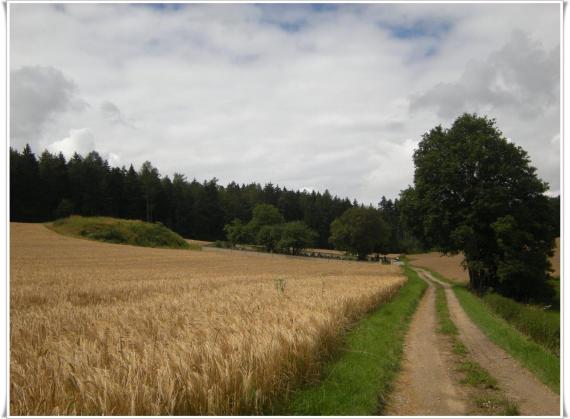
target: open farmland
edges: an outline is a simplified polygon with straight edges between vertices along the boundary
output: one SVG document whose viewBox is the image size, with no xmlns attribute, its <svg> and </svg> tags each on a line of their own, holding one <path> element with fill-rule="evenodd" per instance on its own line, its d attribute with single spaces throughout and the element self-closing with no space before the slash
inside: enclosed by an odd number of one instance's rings
<svg viewBox="0 0 570 419">
<path fill-rule="evenodd" d="M 10 413 L 14 415 L 101 415 L 244 414 L 261 412 L 301 381 L 315 378 L 324 355 L 339 347 L 341 333 L 357 319 L 381 303 L 389 300 L 405 281 L 399 268 L 374 264 L 289 257 L 230 251 L 194 251 L 146 248 L 107 244 L 61 236 L 38 224 L 11 223 L 10 334 Z"/>
</svg>

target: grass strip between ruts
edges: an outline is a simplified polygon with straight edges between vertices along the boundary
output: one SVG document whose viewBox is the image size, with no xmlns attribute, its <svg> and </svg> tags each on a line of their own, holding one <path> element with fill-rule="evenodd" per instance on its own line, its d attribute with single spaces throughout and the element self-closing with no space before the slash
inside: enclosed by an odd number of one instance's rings
<svg viewBox="0 0 570 419">
<path fill-rule="evenodd" d="M 478 397 L 476 404 L 481 411 L 476 413 L 492 416 L 496 415 L 515 416 L 520 414 L 517 404 L 513 401 L 508 399 L 500 390 L 496 379 L 470 357 L 469 352 L 458 337 L 459 331 L 451 318 L 447 302 L 445 291 L 442 286 L 436 283 L 436 309 L 439 326 L 439 332 L 448 336 L 452 346 L 452 350 L 455 355 L 456 365 L 457 370 L 465 375 L 460 384 L 468 385 L 478 389 L 482 393 Z M 495 394 L 492 392 L 500 392 Z"/>
<path fill-rule="evenodd" d="M 481 299 L 473 294 L 466 287 L 455 285 L 453 289 L 461 305 L 469 317 L 483 332 L 488 338 L 520 362 L 525 367 L 534 373 L 537 378 L 558 394 L 560 390 L 560 359 L 522 334 L 504 320 L 491 312 Z"/>
<path fill-rule="evenodd" d="M 320 382 L 300 389 L 291 396 L 290 400 L 279 409 L 282 415 L 374 415 L 378 413 L 392 387 L 392 383 L 399 369 L 403 348 L 404 337 L 416 307 L 427 286 L 425 282 L 419 278 L 416 272 L 406 266 L 404 268 L 408 281 L 398 292 L 392 301 L 382 305 L 347 334 L 344 345 L 339 356 L 324 366 Z"/>
</svg>

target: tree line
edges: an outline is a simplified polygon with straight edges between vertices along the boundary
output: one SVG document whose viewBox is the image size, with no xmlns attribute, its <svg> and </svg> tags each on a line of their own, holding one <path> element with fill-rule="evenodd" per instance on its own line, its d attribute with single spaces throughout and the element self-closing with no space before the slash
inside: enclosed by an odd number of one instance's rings
<svg viewBox="0 0 570 419">
<path fill-rule="evenodd" d="M 37 158 L 28 145 L 20 152 L 10 148 L 10 220 L 15 221 L 46 221 L 72 214 L 109 216 L 161 222 L 184 237 L 207 240 L 227 240 L 231 243 L 258 243 L 270 250 L 294 252 L 309 245 L 347 250 L 363 259 L 367 252 L 407 252 L 430 249 L 447 254 L 462 253 L 472 289 L 478 292 L 494 289 L 507 296 L 526 301 L 538 298 L 550 288 L 546 284 L 555 238 L 560 236 L 560 198 L 547 197 L 548 185 L 539 178 L 526 151 L 506 139 L 491 118 L 464 113 L 447 129 L 438 126 L 425 133 L 413 155 L 415 168 L 413 185 L 401 191 L 399 197 L 393 200 L 382 197 L 376 208 L 325 193 L 288 190 L 268 183 L 263 186 L 257 183 L 219 185 L 216 178 L 200 182 L 195 179 L 188 181 L 184 175 L 164 176 L 147 160 L 138 171 L 132 167 L 111 167 L 95 150 L 84 157 L 76 153 L 67 161 L 63 155 L 44 152 Z"/>
<path fill-rule="evenodd" d="M 88 216 L 97 215 L 162 223 L 184 237 L 202 240 L 228 240 L 226 225 L 240 223 L 245 226 L 253 220 L 255 207 L 261 204 L 275 206 L 284 223 L 303 222 L 313 233 L 309 233 L 310 242 L 317 248 L 331 248 L 331 224 L 350 208 L 364 207 L 355 200 L 333 196 L 327 189 L 323 193 L 293 190 L 267 183 L 263 187 L 260 183 L 242 184 L 231 182 L 226 186 L 220 185 L 216 178 L 200 182 L 195 179 L 189 181 L 184 174 L 176 173 L 171 177 L 162 175 L 148 160 L 137 170 L 133 166 L 113 167 L 94 150 L 83 157 L 77 153 L 67 160 L 62 153 L 42 152 L 38 157 L 27 144 L 21 152 L 10 147 L 10 221 L 43 222 L 74 214 Z M 387 250 L 395 252 L 409 250 L 420 245 L 400 221 L 399 201 L 382 197 L 377 207 L 371 209 L 382 217 L 387 227 L 384 236 Z M 278 231 L 265 228 L 263 233 L 268 246 L 272 246 L 271 235 L 276 236 Z M 300 228 L 300 224 L 287 224 L 284 234 Z"/>
</svg>

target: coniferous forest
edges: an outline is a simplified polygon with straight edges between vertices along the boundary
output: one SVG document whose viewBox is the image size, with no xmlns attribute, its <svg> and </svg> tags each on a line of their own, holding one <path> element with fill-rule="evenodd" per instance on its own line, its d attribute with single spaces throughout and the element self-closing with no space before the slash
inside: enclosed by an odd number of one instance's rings
<svg viewBox="0 0 570 419">
<path fill-rule="evenodd" d="M 37 156 L 29 145 L 20 151 L 10 148 L 10 221 L 39 222 L 52 220 L 74 214 L 88 216 L 97 215 L 162 223 L 184 237 L 202 240 L 224 240 L 226 236 L 222 228 L 237 218 L 246 224 L 251 218 L 253 209 L 258 204 L 270 204 L 276 207 L 287 222 L 300 220 L 317 233 L 316 247 L 331 248 L 329 240 L 331 223 L 348 209 L 360 205 L 356 200 L 334 196 L 327 190 L 323 192 L 296 191 L 268 183 L 264 185 L 253 183 L 247 185 L 231 182 L 225 186 L 219 184 L 216 178 L 200 182 L 195 179 L 190 180 L 184 174 L 176 173 L 173 177 L 163 176 L 150 162 L 146 162 L 140 167 L 112 167 L 96 150 L 83 157 L 77 153 L 67 160 L 62 153 L 56 154 L 45 151 Z M 376 209 L 380 212 L 389 229 L 388 248 L 393 251 L 404 251 L 419 244 L 412 240 L 400 219 L 398 199 L 390 200 L 382 196 Z"/>
</svg>

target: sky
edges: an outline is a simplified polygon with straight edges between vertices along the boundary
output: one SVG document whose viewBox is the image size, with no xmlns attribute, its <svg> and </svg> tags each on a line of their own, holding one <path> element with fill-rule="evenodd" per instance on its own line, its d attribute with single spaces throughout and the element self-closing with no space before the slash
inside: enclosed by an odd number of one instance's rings
<svg viewBox="0 0 570 419">
<path fill-rule="evenodd" d="M 20 149 L 28 142 L 33 150 L 85 154 L 95 149 L 114 166 L 133 164 L 136 168 L 149 159 L 162 175 L 182 174 L 200 181 L 215 177 L 224 185 L 231 181 L 271 183 L 289 188 L 323 191 L 375 205 L 383 195 L 393 199 L 414 180 L 412 154 L 423 134 L 440 124 L 446 128 L 465 111 L 495 118 L 505 137 L 526 150 L 540 177 L 549 183 L 553 196 L 560 191 L 560 4 L 70 4 L 10 4 L 10 146 Z"/>
</svg>

